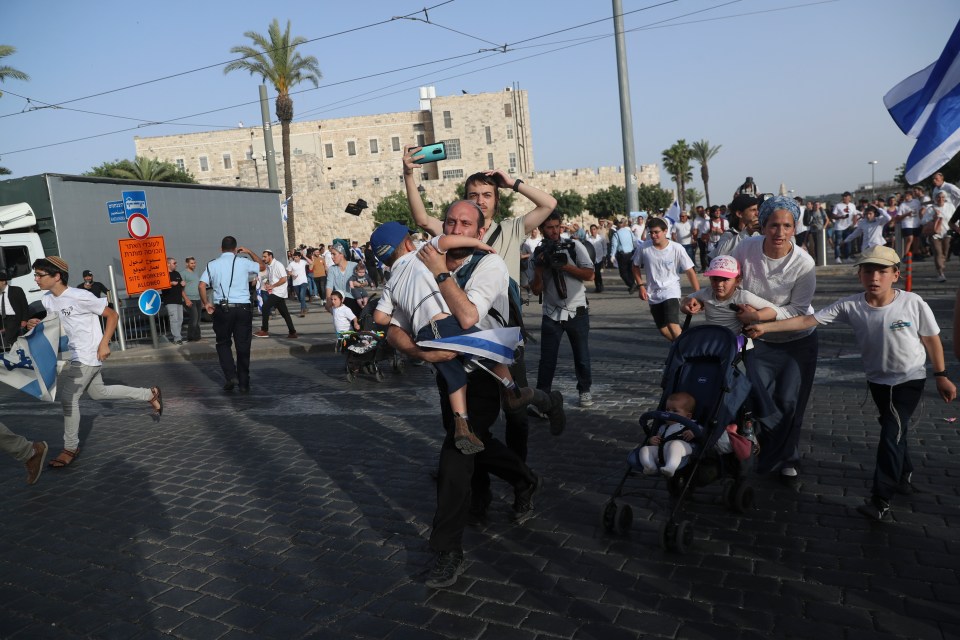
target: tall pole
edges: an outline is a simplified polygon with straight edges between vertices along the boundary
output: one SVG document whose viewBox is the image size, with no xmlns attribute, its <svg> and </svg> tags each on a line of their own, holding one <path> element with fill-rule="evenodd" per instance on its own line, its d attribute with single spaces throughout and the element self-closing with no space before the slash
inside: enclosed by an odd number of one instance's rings
<svg viewBox="0 0 960 640">
<path fill-rule="evenodd" d="M 872 161 L 868 161 L 871 167 L 871 198 L 875 200 L 875 167 L 878 161 L 874 160 Z"/>
<path fill-rule="evenodd" d="M 636 177 L 636 168 L 631 105 L 622 12 L 622 0 L 612 0 L 619 90 L 623 150 L 627 207 L 627 213 L 639 211 L 638 188 Z"/>
<path fill-rule="evenodd" d="M 264 136 L 264 140 L 268 177 L 268 187 L 273 190 L 279 190 L 275 155 L 266 86 L 262 83 L 259 87 L 259 93 Z"/>
</svg>

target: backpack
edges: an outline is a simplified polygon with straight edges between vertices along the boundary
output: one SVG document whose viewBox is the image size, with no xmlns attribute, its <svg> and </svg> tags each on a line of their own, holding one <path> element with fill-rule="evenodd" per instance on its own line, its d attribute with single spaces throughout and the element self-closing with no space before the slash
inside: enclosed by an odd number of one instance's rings
<svg viewBox="0 0 960 640">
<path fill-rule="evenodd" d="M 522 300 L 519 285 L 513 278 L 509 278 L 508 293 L 509 307 L 508 318 L 504 318 L 495 308 L 491 307 L 489 313 L 504 327 L 512 326 L 521 328 L 521 335 L 527 340 L 528 334 L 523 322 L 522 311 Z M 455 274 L 455 278 L 461 289 L 465 289 L 467 283 L 484 256 L 491 255 L 486 252 L 478 250 L 474 252 L 470 258 Z"/>
</svg>

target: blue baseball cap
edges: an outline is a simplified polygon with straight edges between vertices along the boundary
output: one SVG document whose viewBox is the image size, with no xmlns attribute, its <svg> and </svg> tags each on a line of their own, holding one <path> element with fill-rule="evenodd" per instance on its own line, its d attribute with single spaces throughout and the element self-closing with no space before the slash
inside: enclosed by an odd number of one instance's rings
<svg viewBox="0 0 960 640">
<path fill-rule="evenodd" d="M 409 228 L 399 222 L 393 221 L 380 225 L 373 233 L 370 238 L 371 246 L 375 255 L 382 261 L 387 259 L 393 254 L 395 250 L 410 234 Z"/>
</svg>

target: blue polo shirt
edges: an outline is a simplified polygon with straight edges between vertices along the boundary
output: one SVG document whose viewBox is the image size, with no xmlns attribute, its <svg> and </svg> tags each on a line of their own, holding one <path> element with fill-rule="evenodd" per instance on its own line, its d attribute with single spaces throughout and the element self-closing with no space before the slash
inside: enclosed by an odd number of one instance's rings
<svg viewBox="0 0 960 640">
<path fill-rule="evenodd" d="M 248 284 L 250 274 L 258 274 L 260 269 L 258 264 L 246 257 L 240 256 L 231 252 L 223 252 L 220 257 L 210 262 L 200 277 L 200 281 L 206 283 L 208 287 L 207 301 L 215 305 L 224 299 L 233 304 L 250 304 L 250 296 Z"/>
</svg>

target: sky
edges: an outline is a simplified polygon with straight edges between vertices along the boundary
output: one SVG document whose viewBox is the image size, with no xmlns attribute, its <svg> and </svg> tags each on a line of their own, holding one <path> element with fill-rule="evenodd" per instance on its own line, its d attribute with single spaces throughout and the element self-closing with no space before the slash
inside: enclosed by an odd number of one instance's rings
<svg viewBox="0 0 960 640">
<path fill-rule="evenodd" d="M 438 95 L 497 91 L 515 84 L 528 91 L 536 170 L 550 170 L 623 165 L 623 155 L 611 1 L 404 0 L 353 2 L 303 0 L 131 3 L 127 0 L 19 2 L 0 0 L 0 42 L 18 50 L 0 62 L 29 74 L 29 82 L 9 80 L 0 85 L 0 163 L 16 177 L 44 173 L 80 173 L 104 162 L 134 156 L 134 137 L 188 133 L 259 124 L 258 79 L 244 72 L 222 73 L 233 46 L 250 43 L 244 32 L 265 33 L 273 18 L 292 22 L 292 33 L 310 40 L 298 50 L 316 57 L 323 75 L 319 88 L 302 84 L 293 96 L 296 121 L 417 110 L 419 86 L 434 85 Z M 888 116 L 881 99 L 896 83 L 936 60 L 960 16 L 960 3 L 955 0 L 622 0 L 637 164 L 661 164 L 662 151 L 681 138 L 722 146 L 710 165 L 711 199 L 723 201 L 750 175 L 762 191 L 776 192 L 781 183 L 803 195 L 834 193 L 872 182 L 891 181 L 913 145 Z M 697 167 L 693 186 L 704 191 Z M 662 185 L 670 187 L 669 177 L 661 170 Z"/>
</svg>

